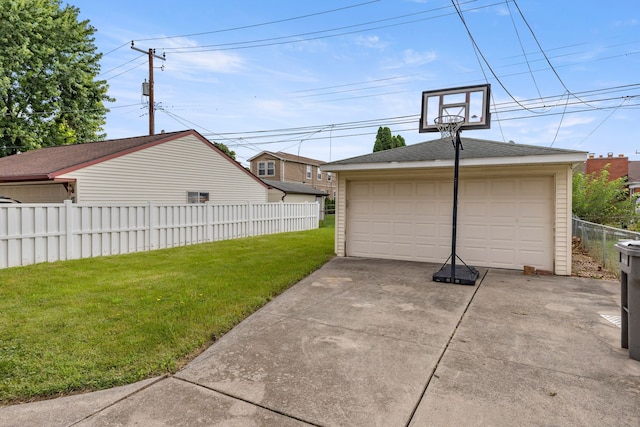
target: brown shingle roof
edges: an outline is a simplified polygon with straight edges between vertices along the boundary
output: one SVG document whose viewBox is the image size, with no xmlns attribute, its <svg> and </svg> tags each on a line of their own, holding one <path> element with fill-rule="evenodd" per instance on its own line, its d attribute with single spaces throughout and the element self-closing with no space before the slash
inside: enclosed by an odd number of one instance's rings
<svg viewBox="0 0 640 427">
<path fill-rule="evenodd" d="M 62 146 L 48 147 L 6 157 L 0 159 L 0 182 L 30 180 L 50 179 L 58 174 L 90 164 L 116 157 L 135 150 L 196 132 L 194 131 L 179 131 L 154 135 L 108 140 L 104 141 Z"/>
</svg>

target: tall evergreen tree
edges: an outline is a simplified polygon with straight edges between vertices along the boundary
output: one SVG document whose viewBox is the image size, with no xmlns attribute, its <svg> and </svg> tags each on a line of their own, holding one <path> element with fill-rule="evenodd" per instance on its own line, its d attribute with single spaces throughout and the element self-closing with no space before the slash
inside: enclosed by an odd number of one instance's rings
<svg viewBox="0 0 640 427">
<path fill-rule="evenodd" d="M 46 146 L 60 145 L 99 140 L 105 137 L 101 134 L 107 110 L 103 103 L 112 100 L 107 94 L 107 81 L 95 79 L 100 71 L 99 61 L 101 57 L 95 45 L 93 35 L 97 30 L 86 21 L 78 21 L 79 9 L 69 5 L 62 7 L 60 0 L 0 0 L 0 157 Z"/>
<path fill-rule="evenodd" d="M 379 127 L 373 149 L 373 152 L 381 151 L 391 149 L 393 148 L 406 146 L 404 138 L 400 135 L 393 136 L 389 127 Z"/>
</svg>

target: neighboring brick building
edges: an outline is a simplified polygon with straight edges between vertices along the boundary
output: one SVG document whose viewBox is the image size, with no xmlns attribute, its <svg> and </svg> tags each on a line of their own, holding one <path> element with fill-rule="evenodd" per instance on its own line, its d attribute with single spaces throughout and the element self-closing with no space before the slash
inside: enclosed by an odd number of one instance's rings
<svg viewBox="0 0 640 427">
<path fill-rule="evenodd" d="M 631 193 L 636 193 L 640 192 L 640 161 L 630 161 L 625 155 L 621 154 L 614 158 L 613 153 L 608 153 L 607 157 L 600 155 L 596 158 L 594 154 L 589 154 L 588 158 L 584 165 L 584 172 L 588 174 L 602 170 L 607 165 L 609 165 L 609 181 L 623 177 L 627 177 L 628 186 Z"/>
<path fill-rule="evenodd" d="M 585 173 L 588 174 L 602 170 L 609 163 L 609 179 L 612 180 L 629 176 L 629 169 L 630 163 L 628 157 L 620 153 L 617 157 L 614 157 L 613 153 L 608 153 L 606 157 L 600 155 L 596 158 L 594 154 L 589 154 L 588 158 L 585 165 Z"/>
<path fill-rule="evenodd" d="M 328 172 L 322 172 L 319 167 L 326 162 L 318 160 L 304 157 L 282 152 L 274 152 L 264 151 L 249 159 L 251 172 L 260 178 L 284 182 L 301 183 L 327 193 L 329 199 L 335 199 L 335 176 Z"/>
</svg>

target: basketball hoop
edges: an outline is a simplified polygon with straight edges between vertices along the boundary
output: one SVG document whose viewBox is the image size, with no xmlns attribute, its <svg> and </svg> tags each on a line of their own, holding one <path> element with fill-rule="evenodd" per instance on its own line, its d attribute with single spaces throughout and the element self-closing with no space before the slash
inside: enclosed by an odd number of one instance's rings
<svg viewBox="0 0 640 427">
<path fill-rule="evenodd" d="M 435 125 L 440 132 L 442 139 L 449 139 L 455 145 L 456 136 L 460 128 L 464 122 L 464 117 L 456 115 L 445 115 L 434 118 Z"/>
</svg>

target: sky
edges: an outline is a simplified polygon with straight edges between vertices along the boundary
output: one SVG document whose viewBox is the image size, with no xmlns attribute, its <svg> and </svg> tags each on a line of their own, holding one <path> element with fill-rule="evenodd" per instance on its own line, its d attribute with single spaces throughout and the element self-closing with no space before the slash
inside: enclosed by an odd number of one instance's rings
<svg viewBox="0 0 640 427">
<path fill-rule="evenodd" d="M 465 130 L 461 136 L 584 151 L 598 155 L 623 154 L 640 161 L 640 80 L 640 2 L 636 0 L 408 0 L 326 0 L 321 2 L 285 0 L 185 0 L 122 1 L 68 0 L 97 30 L 94 43 L 102 54 L 100 79 L 107 80 L 112 98 L 104 129 L 108 140 L 149 134 L 148 99 L 140 93 L 143 80 L 148 79 L 148 56 L 130 48 L 132 40 L 144 52 L 151 48 L 166 60 L 154 59 L 155 133 L 194 129 L 210 140 L 227 144 L 241 163 L 263 151 L 282 151 L 324 161 L 335 161 L 372 152 L 378 127 L 385 126 L 405 138 L 407 145 L 439 138 L 439 134 L 418 132 L 423 91 L 491 83 L 491 129 Z"/>
</svg>

